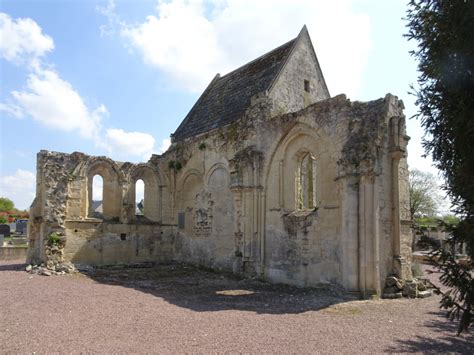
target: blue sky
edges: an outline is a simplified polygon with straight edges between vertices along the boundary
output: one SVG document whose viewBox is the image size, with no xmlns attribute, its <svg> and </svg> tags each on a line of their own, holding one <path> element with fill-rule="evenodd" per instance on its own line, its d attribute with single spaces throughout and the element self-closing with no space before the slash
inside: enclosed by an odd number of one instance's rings
<svg viewBox="0 0 474 355">
<path fill-rule="evenodd" d="M 146 161 L 151 153 L 160 153 L 167 147 L 169 136 L 177 127 L 207 84 L 217 72 L 223 74 L 296 36 L 303 25 L 307 25 L 331 94 L 345 93 L 352 100 L 374 100 L 390 92 L 404 99 L 407 118 L 416 112 L 413 97 L 407 94 L 409 85 L 416 82 L 416 63 L 407 52 L 414 46 L 405 40 L 405 1 L 346 0 L 334 1 L 299 0 L 234 0 L 194 1 L 118 0 L 114 1 L 78 0 L 0 0 L 0 196 L 10 197 L 19 208 L 28 208 L 34 196 L 36 153 L 42 149 L 66 152 L 80 151 L 93 155 L 107 155 L 119 161 Z M 408 133 L 412 138 L 409 148 L 409 165 L 423 170 L 436 172 L 428 159 L 422 158 L 421 138 L 422 132 L 417 121 L 409 120 Z"/>
</svg>

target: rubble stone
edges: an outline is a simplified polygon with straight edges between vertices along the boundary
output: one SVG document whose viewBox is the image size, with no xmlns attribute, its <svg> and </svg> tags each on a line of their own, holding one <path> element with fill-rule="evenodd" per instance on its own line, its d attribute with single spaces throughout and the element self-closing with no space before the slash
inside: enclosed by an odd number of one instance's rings
<svg viewBox="0 0 474 355">
<path fill-rule="evenodd" d="M 432 292 L 430 290 L 426 290 L 424 291 L 419 291 L 418 293 L 418 297 L 420 298 L 424 298 L 432 296 Z"/>
<path fill-rule="evenodd" d="M 406 282 L 403 288 L 403 296 L 411 298 L 416 298 L 418 295 L 418 283 L 414 280 L 413 280 L 409 282 Z"/>
</svg>

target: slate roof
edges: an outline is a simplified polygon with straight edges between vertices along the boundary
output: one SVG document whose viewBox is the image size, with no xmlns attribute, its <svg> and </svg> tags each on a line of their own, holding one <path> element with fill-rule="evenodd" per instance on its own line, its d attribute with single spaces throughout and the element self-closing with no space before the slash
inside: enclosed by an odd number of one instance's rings
<svg viewBox="0 0 474 355">
<path fill-rule="evenodd" d="M 231 72 L 222 77 L 217 74 L 174 133 L 174 142 L 227 125 L 241 118 L 250 104 L 250 98 L 256 94 L 269 89 L 287 60 L 297 39 L 296 38 Z"/>
</svg>

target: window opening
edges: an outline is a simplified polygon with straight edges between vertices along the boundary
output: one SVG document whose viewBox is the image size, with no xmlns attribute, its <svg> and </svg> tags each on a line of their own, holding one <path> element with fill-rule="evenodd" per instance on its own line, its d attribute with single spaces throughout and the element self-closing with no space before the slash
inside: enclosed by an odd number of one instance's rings
<svg viewBox="0 0 474 355">
<path fill-rule="evenodd" d="M 299 169 L 298 180 L 298 194 L 297 209 L 313 209 L 317 206 L 316 199 L 316 161 L 309 152 L 302 159 Z"/>
<path fill-rule="evenodd" d="M 310 91 L 310 84 L 309 80 L 304 80 L 304 90 L 309 93 Z"/>
<path fill-rule="evenodd" d="M 135 184 L 135 215 L 139 215 L 142 216 L 144 215 L 145 197 L 144 195 L 145 187 L 144 181 L 142 179 L 138 179 Z"/>
<path fill-rule="evenodd" d="M 103 218 L 103 192 L 104 188 L 103 183 L 103 177 L 97 174 L 93 176 L 92 185 L 92 192 L 91 211 L 92 217 L 99 218 Z"/>
</svg>

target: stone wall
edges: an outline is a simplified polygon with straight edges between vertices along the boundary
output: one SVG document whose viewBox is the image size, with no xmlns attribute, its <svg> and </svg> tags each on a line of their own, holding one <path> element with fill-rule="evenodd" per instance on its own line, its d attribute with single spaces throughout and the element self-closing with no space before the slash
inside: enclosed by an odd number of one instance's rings
<svg viewBox="0 0 474 355">
<path fill-rule="evenodd" d="M 275 116 L 272 95 L 258 96 L 242 119 L 229 125 L 173 144 L 165 154 L 153 157 L 145 164 L 119 163 L 103 157 L 91 157 L 80 153 L 66 154 L 42 151 L 38 155 L 37 195 L 31 209 L 29 261 L 43 259 L 44 242 L 52 231 L 66 236 L 65 258 L 76 263 L 105 264 L 176 260 L 247 275 L 257 275 L 271 281 L 306 286 L 331 282 L 366 295 L 380 293 L 386 276 L 393 273 L 410 279 L 409 264 L 411 260 L 409 222 L 406 213 L 408 192 L 406 164 L 406 136 L 402 102 L 389 93 L 385 98 L 369 102 L 352 102 L 343 95 L 311 104 L 299 111 Z M 104 198 L 103 215 L 98 219 L 91 210 L 92 178 L 97 173 L 104 178 Z M 144 216 L 135 216 L 135 181 L 143 178 L 146 191 Z"/>
<path fill-rule="evenodd" d="M 146 164 L 136 164 L 116 162 L 104 157 L 93 157 L 80 153 L 67 154 L 54 152 L 41 151 L 38 155 L 37 174 L 37 193 L 30 211 L 29 244 L 28 263 L 39 263 L 45 260 L 44 247 L 50 234 L 54 232 L 66 236 L 65 259 L 72 262 L 94 264 L 132 263 L 151 261 L 171 261 L 173 256 L 174 221 L 171 217 L 172 213 L 169 209 L 171 199 L 168 178 L 154 157 Z M 100 175 L 103 179 L 103 213 L 98 217 L 92 209 L 92 183 L 94 175 Z M 135 182 L 141 178 L 145 184 L 144 215 L 135 215 Z"/>
<path fill-rule="evenodd" d="M 273 114 L 279 114 L 298 111 L 315 102 L 327 99 L 330 97 L 328 90 L 324 81 L 323 75 L 318 62 L 307 31 L 302 31 L 300 40 L 296 43 L 291 56 L 270 91 L 268 96 L 274 101 L 274 109 Z"/>
<path fill-rule="evenodd" d="M 21 260 L 25 260 L 27 255 L 27 247 L 25 246 L 9 246 L 1 247 L 0 245 L 0 261 Z"/>
</svg>

